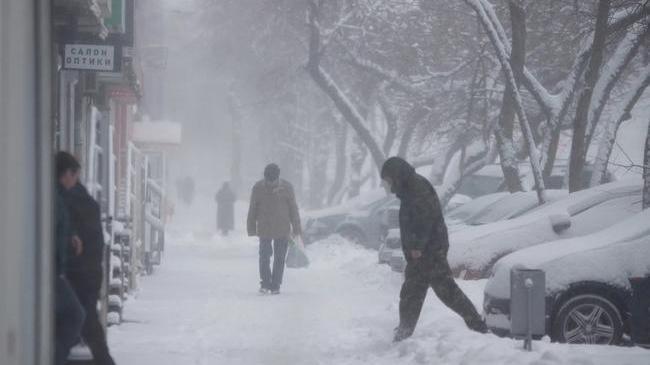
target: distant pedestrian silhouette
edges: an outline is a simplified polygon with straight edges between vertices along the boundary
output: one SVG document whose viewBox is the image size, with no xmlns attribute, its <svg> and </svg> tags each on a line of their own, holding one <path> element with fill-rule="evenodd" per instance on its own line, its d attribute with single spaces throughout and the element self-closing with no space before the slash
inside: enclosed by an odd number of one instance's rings
<svg viewBox="0 0 650 365">
<path fill-rule="evenodd" d="M 217 230 L 221 232 L 223 236 L 227 236 L 229 232 L 234 229 L 234 204 L 236 200 L 236 196 L 234 192 L 230 187 L 229 182 L 224 182 L 221 188 L 217 193 L 215 199 L 217 203 Z"/>
</svg>

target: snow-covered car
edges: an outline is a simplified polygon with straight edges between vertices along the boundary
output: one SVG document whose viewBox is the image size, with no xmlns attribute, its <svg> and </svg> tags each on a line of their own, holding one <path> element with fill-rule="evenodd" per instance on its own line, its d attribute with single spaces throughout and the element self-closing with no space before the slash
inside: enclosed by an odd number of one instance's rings
<svg viewBox="0 0 650 365">
<path fill-rule="evenodd" d="M 445 211 L 450 211 L 458 208 L 474 200 L 470 197 L 462 194 L 457 193 L 453 195 L 444 208 Z M 436 187 L 437 190 L 440 187 Z"/>
<path fill-rule="evenodd" d="M 399 206 L 399 201 L 395 198 L 391 196 L 383 199 L 363 209 L 357 209 L 348 214 L 342 222 L 336 227 L 335 232 L 350 241 L 370 248 L 378 249 L 383 241 L 389 229 L 394 227 L 390 227 L 389 224 L 399 224 L 392 219 L 387 218 L 387 213 L 396 211 Z"/>
<path fill-rule="evenodd" d="M 457 221 L 453 224 L 448 223 L 450 233 L 472 226 L 478 226 L 519 217 L 539 206 L 537 193 L 533 191 L 528 192 L 504 193 L 500 198 L 488 205 L 483 207 L 462 221 Z M 547 203 L 551 203 L 567 197 L 568 195 L 568 190 L 547 190 L 546 194 L 547 198 Z M 501 193 L 499 193 L 477 198 L 479 200 L 499 194 Z"/>
<path fill-rule="evenodd" d="M 494 268 L 494 273 L 485 286 L 484 314 L 488 325 L 495 334 L 508 335 L 510 327 L 510 272 L 514 268 L 543 270 L 546 274 L 546 331 L 552 340 L 560 342 L 598 344 L 619 344 L 623 334 L 629 330 L 629 301 L 631 293 L 630 278 L 642 278 L 650 275 L 650 210 L 646 210 L 610 227 L 590 235 L 552 242 L 518 251 L 499 260 Z"/>
<path fill-rule="evenodd" d="M 448 226 L 452 226 L 457 224 L 461 224 L 481 210 L 509 194 L 506 192 L 497 192 L 499 193 L 488 194 L 474 199 L 461 206 L 449 210 L 449 212 L 445 215 L 445 219 Z"/>
<path fill-rule="evenodd" d="M 405 271 L 407 263 L 404 257 L 403 251 L 401 249 L 399 250 L 392 250 L 391 254 L 392 254 L 391 258 L 390 259 L 389 264 L 392 270 L 396 272 L 402 273 Z"/>
<path fill-rule="evenodd" d="M 303 238 L 306 243 L 311 243 L 329 236 L 335 233 L 340 224 L 345 220 L 347 216 L 353 212 L 365 211 L 370 210 L 377 205 L 382 205 L 390 199 L 383 189 L 377 189 L 362 194 L 357 197 L 353 198 L 342 204 L 336 206 L 315 211 L 307 212 L 303 215 L 304 226 L 303 229 Z"/>
<path fill-rule="evenodd" d="M 640 179 L 631 179 L 602 185 L 570 194 L 564 199 L 543 205 L 517 218 L 469 228 L 450 233 L 449 264 L 457 277 L 468 279 L 488 278 L 492 265 L 500 258 L 515 251 L 528 247 L 560 239 L 587 235 L 608 227 L 633 215 L 641 210 L 641 202 L 642 184 Z"/>
<path fill-rule="evenodd" d="M 401 246 L 400 231 L 397 227 L 392 229 L 390 229 L 384 241 L 381 245 L 378 251 L 378 262 L 381 264 L 390 264 L 391 259 L 395 252 L 401 253 Z"/>
<path fill-rule="evenodd" d="M 504 180 L 501 166 L 497 164 L 492 164 L 484 167 L 473 174 L 463 178 L 456 192 L 456 193 L 475 198 L 494 193 L 499 192 L 504 190 Z"/>
</svg>

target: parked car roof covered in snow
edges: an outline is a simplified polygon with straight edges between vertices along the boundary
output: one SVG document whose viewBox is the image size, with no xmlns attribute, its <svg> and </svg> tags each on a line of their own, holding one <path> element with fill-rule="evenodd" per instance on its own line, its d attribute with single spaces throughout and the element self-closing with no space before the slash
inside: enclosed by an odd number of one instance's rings
<svg viewBox="0 0 650 365">
<path fill-rule="evenodd" d="M 466 220 L 466 224 L 471 225 L 481 225 L 517 217 L 528 212 L 533 209 L 539 206 L 537 192 L 531 191 L 529 192 L 519 192 L 508 194 L 495 202 L 477 212 Z M 551 203 L 567 197 L 569 194 L 567 190 L 546 190 L 547 199 L 547 203 Z"/>
<path fill-rule="evenodd" d="M 507 195 L 507 192 L 500 192 L 498 193 L 488 194 L 477 198 L 450 211 L 445 217 L 447 224 L 452 224 L 461 223 L 481 210 Z"/>
<path fill-rule="evenodd" d="M 456 274 L 469 273 L 474 277 L 485 277 L 491 264 L 504 255 L 527 247 L 563 238 L 575 237 L 592 233 L 614 224 L 640 211 L 641 207 L 640 197 L 642 186 L 640 178 L 607 184 L 570 194 L 567 198 L 540 207 L 518 218 L 469 228 L 451 233 L 450 238 L 449 262 Z"/>
</svg>

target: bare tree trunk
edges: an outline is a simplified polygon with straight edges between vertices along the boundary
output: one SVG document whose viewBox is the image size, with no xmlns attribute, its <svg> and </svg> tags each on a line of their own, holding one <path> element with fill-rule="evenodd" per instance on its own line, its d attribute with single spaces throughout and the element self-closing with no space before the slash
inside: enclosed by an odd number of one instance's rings
<svg viewBox="0 0 650 365">
<path fill-rule="evenodd" d="M 498 125 L 495 134 L 502 168 L 506 185 L 510 192 L 522 191 L 523 187 L 520 178 L 518 163 L 515 151 L 513 136 L 515 113 L 513 85 L 506 83 Z M 525 62 L 526 22 L 526 14 L 522 4 L 516 0 L 509 0 L 509 8 L 512 27 L 512 49 L 510 59 L 510 65 L 514 73 L 516 83 L 515 87 L 519 86 L 522 76 Z"/>
<path fill-rule="evenodd" d="M 626 69 L 632 60 L 637 54 L 642 43 L 650 31 L 649 26 L 643 30 L 633 27 L 618 45 L 613 55 L 605 65 L 601 76 L 596 84 L 588 118 L 588 125 L 586 139 L 586 146 L 589 147 L 593 138 L 597 126 L 612 91 Z"/>
<path fill-rule="evenodd" d="M 308 176 L 309 184 L 309 205 L 310 209 L 318 209 L 322 208 L 325 202 L 327 193 L 327 166 L 332 145 L 333 144 L 324 142 L 328 140 L 332 135 L 332 129 L 324 127 L 324 124 L 336 125 L 332 121 L 326 119 L 332 118 L 331 113 L 321 114 L 321 118 L 312 119 L 309 125 L 309 141 L 310 139 L 309 154 Z"/>
<path fill-rule="evenodd" d="M 478 171 L 496 158 L 497 153 L 494 142 L 488 142 L 488 146 L 486 146 L 486 150 L 480 152 L 473 156 L 467 156 L 464 151 L 458 151 L 452 155 L 452 156 L 446 169 L 459 169 L 459 173 L 446 179 L 442 183 L 438 190 L 439 198 L 442 206 L 445 207 L 456 193 L 462 182 L 465 177 L 473 174 Z M 454 166 L 454 158 L 456 153 L 461 153 L 461 157 L 460 166 Z"/>
<path fill-rule="evenodd" d="M 644 179 L 643 202 L 643 209 L 650 208 L 650 124 L 649 122 L 645 146 L 644 161 L 643 175 Z"/>
<path fill-rule="evenodd" d="M 541 170 L 539 156 L 529 122 L 524 110 L 521 95 L 516 85 L 514 73 L 510 65 L 508 56 L 506 52 L 504 44 L 500 42 L 498 33 L 494 25 L 490 20 L 480 0 L 465 0 L 465 2 L 475 10 L 495 50 L 504 73 L 506 83 L 510 85 L 513 91 L 515 111 L 524 137 L 526 141 L 527 148 L 535 183 L 535 187 L 540 205 L 544 204 L 546 200 L 545 188 Z"/>
<path fill-rule="evenodd" d="M 334 180 L 333 181 L 328 194 L 327 201 L 328 205 L 334 204 L 336 198 L 343 187 L 345 180 L 347 165 L 347 153 L 348 129 L 346 124 L 342 123 L 336 123 L 336 164 Z"/>
<path fill-rule="evenodd" d="M 463 147 L 458 143 L 453 143 L 447 151 L 443 159 L 435 159 L 433 166 L 429 179 L 433 185 L 442 185 L 444 176 L 454 155 Z"/>
<path fill-rule="evenodd" d="M 385 117 L 387 130 L 383 145 L 383 151 L 384 155 L 388 156 L 392 149 L 397 135 L 398 115 L 390 104 L 386 97 L 385 92 L 383 88 L 378 91 L 379 93 L 377 100 L 384 116 Z"/>
<path fill-rule="evenodd" d="M 622 108 L 617 114 L 617 119 L 609 122 L 602 134 L 598 152 L 594 164 L 594 171 L 592 175 L 591 186 L 595 186 L 604 183 L 607 171 L 608 164 L 620 125 L 631 118 L 631 114 L 632 110 L 646 89 L 650 84 L 650 64 L 647 65 L 642 73 L 630 90 L 631 93 L 627 99 L 623 101 Z"/>
<path fill-rule="evenodd" d="M 405 127 L 399 142 L 398 151 L 397 155 L 403 158 L 407 158 L 409 148 L 417 127 L 422 122 L 425 117 L 427 117 L 435 102 L 434 98 L 429 98 L 425 103 L 425 105 L 416 108 L 416 109 L 409 118 L 407 125 Z"/>
<path fill-rule="evenodd" d="M 362 169 L 367 156 L 368 152 L 360 138 L 354 137 L 352 145 L 352 149 L 350 157 L 350 167 L 351 167 L 349 184 L 348 191 L 348 197 L 357 197 L 360 193 L 363 182 Z"/>
<path fill-rule="evenodd" d="M 605 46 L 610 8 L 610 0 L 599 0 L 597 14 L 591 57 L 585 75 L 585 84 L 582 89 L 578 101 L 576 109 L 576 115 L 573 126 L 573 133 L 569 171 L 569 191 L 574 192 L 583 189 L 583 174 L 587 151 L 586 138 L 590 106 L 594 88 L 599 77 Z"/>
<path fill-rule="evenodd" d="M 552 175 L 553 169 L 557 155 L 559 144 L 561 132 L 561 126 L 559 125 L 552 129 L 554 130 L 550 130 L 546 133 L 549 133 L 549 144 L 544 153 L 546 154 L 543 164 L 543 177 L 545 181 Z"/>
<path fill-rule="evenodd" d="M 332 101 L 341 114 L 354 130 L 359 138 L 367 146 L 376 166 L 380 169 L 385 160 L 385 156 L 381 148 L 366 126 L 365 120 L 357 109 L 343 92 L 338 85 L 326 71 L 321 68 L 320 61 L 323 50 L 321 46 L 321 37 L 320 28 L 318 22 L 319 15 L 323 1 L 309 0 L 309 26 L 310 30 L 309 49 L 309 59 L 307 65 L 307 69 L 311 77 L 317 85 Z"/>
</svg>

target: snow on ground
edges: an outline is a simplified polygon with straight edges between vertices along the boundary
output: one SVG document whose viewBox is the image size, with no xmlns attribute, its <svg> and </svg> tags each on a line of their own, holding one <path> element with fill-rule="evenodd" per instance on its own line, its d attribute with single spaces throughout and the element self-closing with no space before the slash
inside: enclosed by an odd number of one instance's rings
<svg viewBox="0 0 650 365">
<path fill-rule="evenodd" d="M 536 342 L 532 353 L 523 352 L 519 341 L 468 332 L 461 320 L 441 304 L 430 291 L 415 337 L 398 344 L 392 344 L 392 330 L 397 322 L 398 299 L 401 277 L 384 265 L 377 265 L 377 253 L 354 246 L 338 238 L 331 238 L 307 247 L 313 265 L 306 269 L 287 269 L 282 294 L 278 296 L 258 296 L 257 242 L 238 233 L 231 238 L 196 238 L 190 233 L 172 239 L 162 263 L 153 276 L 142 278 L 138 294 L 126 302 L 125 323 L 109 330 L 110 345 L 118 363 L 123 365 L 240 364 L 338 364 L 536 364 L 647 364 L 650 353 L 646 350 L 614 347 L 570 346 Z M 458 282 L 477 306 L 481 305 L 484 281 Z"/>
</svg>

